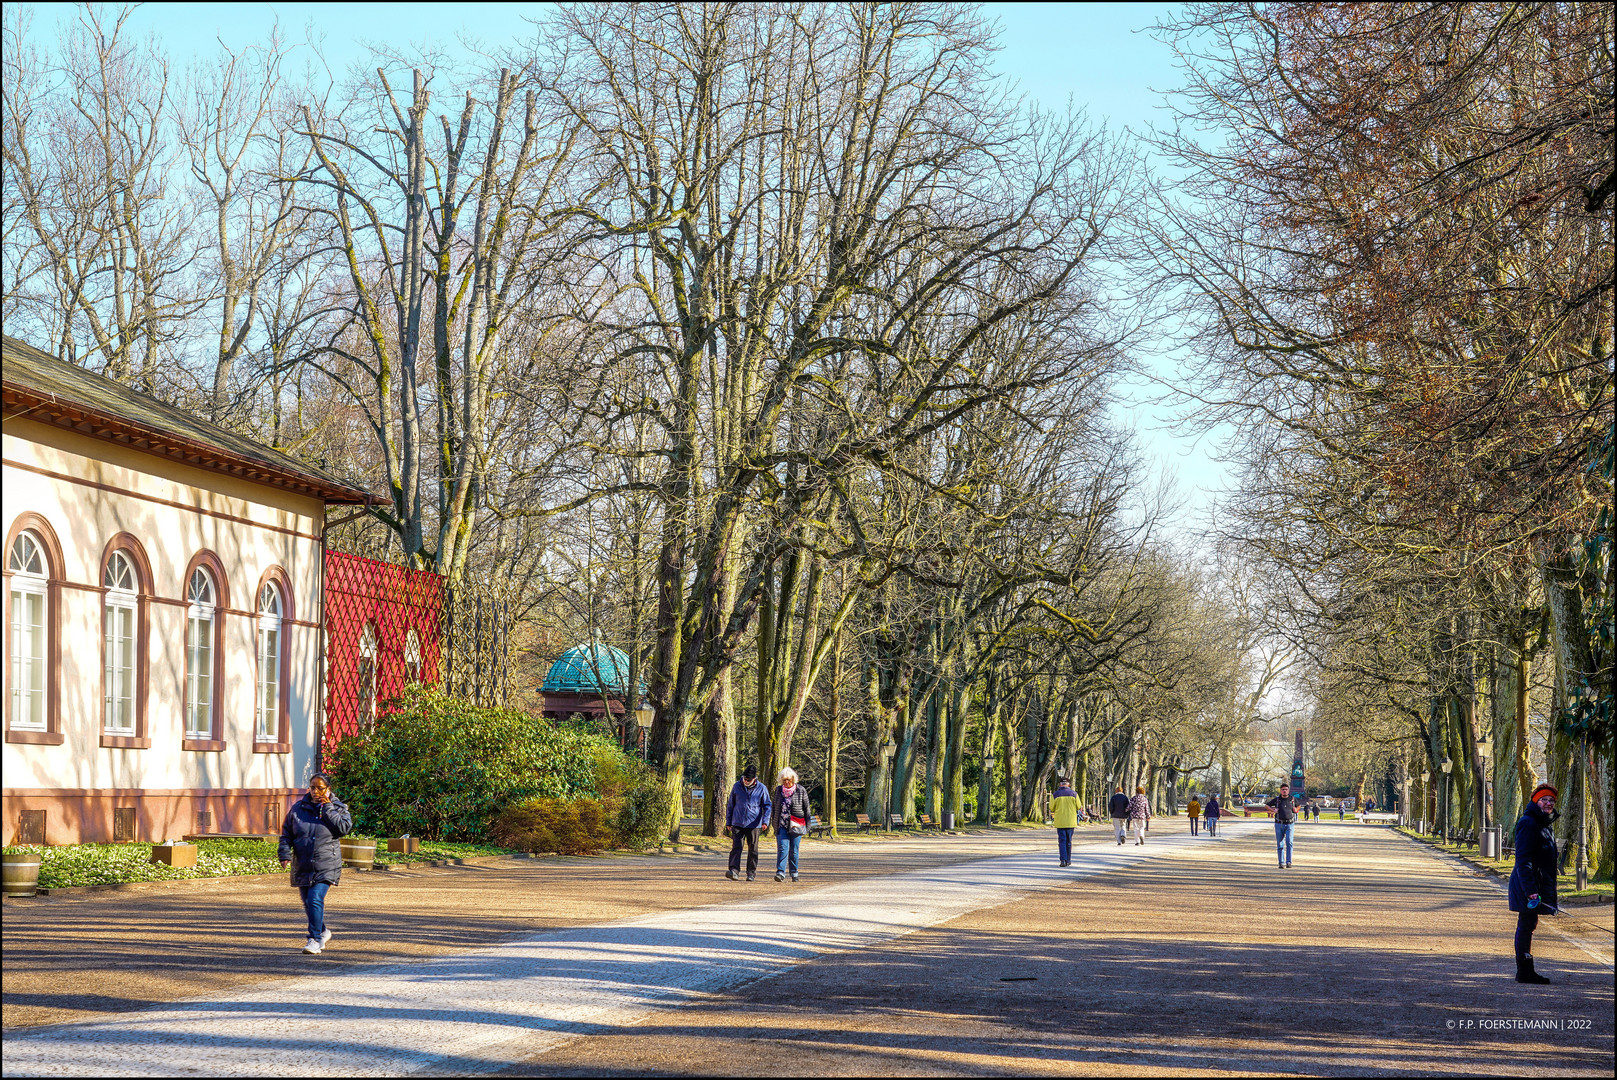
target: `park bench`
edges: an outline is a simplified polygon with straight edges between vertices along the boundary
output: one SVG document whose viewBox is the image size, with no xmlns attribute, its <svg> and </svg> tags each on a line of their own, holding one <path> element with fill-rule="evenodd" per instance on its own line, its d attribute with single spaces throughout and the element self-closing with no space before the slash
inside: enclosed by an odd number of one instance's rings
<svg viewBox="0 0 1617 1080">
<path fill-rule="evenodd" d="M 889 828 L 892 830 L 907 830 L 909 826 L 901 814 L 893 813 L 889 815 Z"/>
<path fill-rule="evenodd" d="M 862 832 L 868 831 L 874 827 L 868 815 L 864 814 L 856 814 L 855 817 L 857 827 L 857 831 Z"/>
<path fill-rule="evenodd" d="M 919 825 L 922 830 L 934 830 L 939 829 L 939 823 L 935 822 L 926 813 L 919 815 Z"/>
<path fill-rule="evenodd" d="M 833 827 L 833 824 L 823 821 L 818 815 L 811 815 L 808 827 L 808 833 L 810 836 L 831 831 Z"/>
<path fill-rule="evenodd" d="M 1391 812 L 1371 812 L 1360 814 L 1360 820 L 1367 822 L 1381 822 L 1391 824 L 1396 824 L 1398 819 L 1398 814 Z"/>
</svg>

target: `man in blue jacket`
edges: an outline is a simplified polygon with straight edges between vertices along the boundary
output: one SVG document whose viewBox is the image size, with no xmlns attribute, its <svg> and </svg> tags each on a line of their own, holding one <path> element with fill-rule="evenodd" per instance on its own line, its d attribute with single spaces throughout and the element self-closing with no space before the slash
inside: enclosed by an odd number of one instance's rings
<svg viewBox="0 0 1617 1080">
<path fill-rule="evenodd" d="M 726 826 L 732 838 L 732 848 L 727 876 L 731 880 L 739 880 L 742 846 L 744 841 L 747 849 L 746 881 L 754 881 L 758 859 L 758 837 L 768 827 L 771 808 L 771 799 L 767 786 L 757 782 L 756 766 L 750 764 L 743 770 L 742 779 L 735 783 L 729 796 L 726 811 Z"/>
</svg>

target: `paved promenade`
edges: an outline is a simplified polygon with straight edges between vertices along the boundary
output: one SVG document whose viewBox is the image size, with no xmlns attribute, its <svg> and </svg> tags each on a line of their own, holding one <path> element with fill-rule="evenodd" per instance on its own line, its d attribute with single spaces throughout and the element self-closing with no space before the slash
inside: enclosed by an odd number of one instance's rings
<svg viewBox="0 0 1617 1080">
<path fill-rule="evenodd" d="M 215 992 L 74 1022 L 8 1029 L 3 1047 L 6 1075 L 278 1075 L 756 1073 L 789 1066 L 793 1074 L 1211 1072 L 1322 1073 L 1611 1072 L 1611 935 L 1589 922 L 1541 932 L 1540 961 L 1559 981 L 1551 988 L 1522 988 L 1509 979 L 1507 914 L 1497 888 L 1383 829 L 1321 825 L 1301 830 L 1296 868 L 1277 872 L 1268 821 L 1235 821 L 1218 841 L 1159 830 L 1145 847 L 1117 847 L 1092 829 L 1067 870 L 1055 866 L 1050 835 L 1034 833 L 808 848 L 833 881 L 815 887 L 811 861 L 802 886 L 714 884 L 722 901 L 679 906 L 390 963 L 348 965 L 303 957 L 305 974 L 222 986 Z M 723 866 L 715 856 L 695 861 L 640 859 L 578 861 L 573 867 L 615 866 L 650 892 L 667 891 L 660 878 L 709 882 Z M 1477 1027 L 1478 1020 L 1557 1017 L 1560 1029 Z M 511 873 L 555 881 L 568 868 L 538 864 Z M 343 908 L 336 906 L 332 955 L 342 954 Z M 401 887 L 376 875 L 363 890 Z M 505 895 L 525 889 L 515 877 L 498 888 Z"/>
</svg>

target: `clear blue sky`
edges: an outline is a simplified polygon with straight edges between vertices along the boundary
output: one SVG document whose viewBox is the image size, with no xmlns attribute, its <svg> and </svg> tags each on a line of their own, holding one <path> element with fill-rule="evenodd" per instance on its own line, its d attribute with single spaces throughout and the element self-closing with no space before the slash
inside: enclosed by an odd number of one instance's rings
<svg viewBox="0 0 1617 1080">
<path fill-rule="evenodd" d="M 1165 3 L 989 3 L 982 10 L 1001 27 L 998 67 L 1042 106 L 1063 110 L 1070 101 L 1112 128 L 1144 129 L 1160 116 L 1161 93 L 1178 84 L 1170 53 L 1145 30 L 1178 6 Z M 429 42 L 454 50 L 462 38 L 494 46 L 532 34 L 531 18 L 542 17 L 546 5 L 477 3 L 444 4 L 246 3 L 226 4 L 146 3 L 132 16 L 135 31 L 156 33 L 181 71 L 195 58 L 211 54 L 217 38 L 233 48 L 261 39 L 278 17 L 288 40 L 302 40 L 307 30 L 321 45 L 335 75 L 365 59 L 365 44 L 383 44 L 403 48 Z M 1209 505 L 1209 494 L 1225 484 L 1225 470 L 1208 456 L 1209 448 L 1163 430 L 1164 412 L 1132 403 L 1120 409 L 1120 419 L 1133 422 L 1152 455 L 1176 472 L 1189 501 L 1186 518 L 1198 517 Z M 76 9 L 70 4 L 37 4 L 36 32 L 50 33 L 58 21 L 75 17 Z M 1148 351 L 1141 362 L 1166 375 L 1171 359 Z M 1138 397 L 1155 392 L 1141 386 Z"/>
</svg>

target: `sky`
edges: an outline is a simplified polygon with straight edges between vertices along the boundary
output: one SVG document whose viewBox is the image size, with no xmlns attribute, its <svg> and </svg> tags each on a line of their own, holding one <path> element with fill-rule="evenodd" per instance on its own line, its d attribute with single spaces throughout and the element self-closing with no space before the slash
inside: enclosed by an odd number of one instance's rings
<svg viewBox="0 0 1617 1080">
<path fill-rule="evenodd" d="M 1146 30 L 1178 6 L 1164 3 L 989 3 L 980 7 L 1000 28 L 999 70 L 1041 106 L 1063 111 L 1070 103 L 1112 128 L 1142 131 L 1161 118 L 1162 94 L 1179 83 L 1170 51 Z M 319 40 L 334 75 L 365 59 L 367 43 L 402 47 L 429 42 L 456 49 L 462 40 L 497 45 L 533 33 L 529 19 L 543 15 L 544 4 L 402 3 L 383 5 L 331 3 L 146 3 L 133 14 L 130 25 L 137 33 L 153 33 L 162 41 L 179 72 L 198 57 L 211 54 L 219 41 L 233 48 L 262 39 L 278 18 L 287 39 L 300 40 L 308 29 Z M 1161 390 L 1144 383 L 1126 388 L 1115 419 L 1134 428 L 1153 460 L 1176 475 L 1185 504 L 1175 530 L 1189 536 L 1201 526 L 1219 491 L 1232 483 L 1207 442 L 1166 430 L 1172 410 L 1146 402 Z M 60 20 L 76 17 L 73 4 L 36 4 L 35 33 L 50 33 Z M 1159 377 L 1171 377 L 1174 361 L 1163 344 L 1146 343 L 1137 360 Z"/>
</svg>

